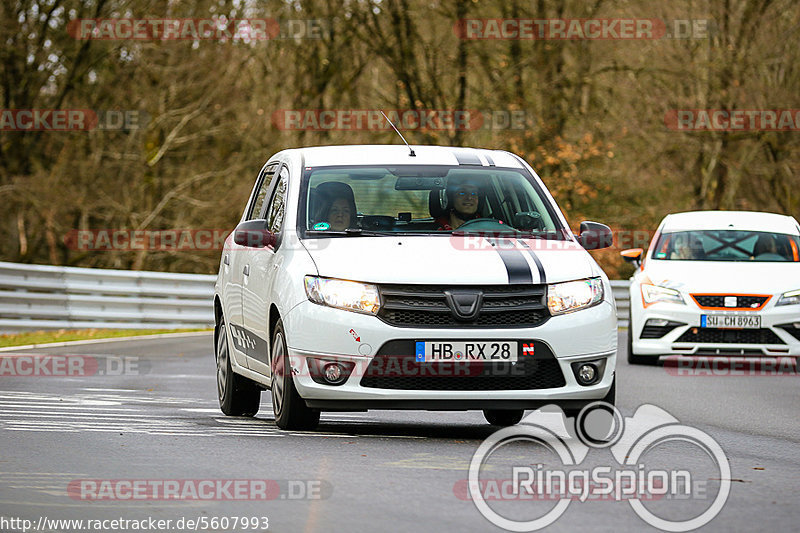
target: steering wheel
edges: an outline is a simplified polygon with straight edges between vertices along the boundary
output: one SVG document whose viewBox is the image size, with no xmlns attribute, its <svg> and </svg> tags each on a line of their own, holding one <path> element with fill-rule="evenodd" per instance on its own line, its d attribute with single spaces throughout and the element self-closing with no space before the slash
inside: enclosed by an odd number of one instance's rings
<svg viewBox="0 0 800 533">
<path fill-rule="evenodd" d="M 512 230 L 513 228 L 493 218 L 476 218 L 467 221 L 453 231 L 460 231 L 463 229 L 468 228 L 474 230 L 498 230 L 505 231 Z"/>
</svg>

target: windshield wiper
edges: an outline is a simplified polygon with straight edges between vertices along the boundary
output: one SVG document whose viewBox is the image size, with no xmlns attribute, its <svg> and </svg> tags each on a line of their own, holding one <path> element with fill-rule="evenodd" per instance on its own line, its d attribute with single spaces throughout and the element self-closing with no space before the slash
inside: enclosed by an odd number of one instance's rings
<svg viewBox="0 0 800 533">
<path fill-rule="evenodd" d="M 319 230 L 306 230 L 305 234 L 322 235 L 353 236 L 388 236 L 393 234 L 393 232 L 381 232 L 370 230 L 366 230 L 359 228 L 348 228 L 343 231 Z"/>
</svg>

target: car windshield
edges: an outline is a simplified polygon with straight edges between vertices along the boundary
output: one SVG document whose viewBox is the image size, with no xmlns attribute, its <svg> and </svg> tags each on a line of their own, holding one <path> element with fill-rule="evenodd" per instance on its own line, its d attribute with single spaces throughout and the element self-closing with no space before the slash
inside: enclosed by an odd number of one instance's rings
<svg viewBox="0 0 800 533">
<path fill-rule="evenodd" d="M 706 230 L 704 231 L 685 231 L 663 233 L 657 243 L 652 258 L 658 260 L 724 261 L 794 262 L 800 261 L 799 253 L 800 243 L 796 235 L 765 232 L 737 230 Z"/>
<path fill-rule="evenodd" d="M 308 236 L 348 236 L 397 233 L 424 234 L 460 232 L 485 232 L 518 234 L 560 240 L 565 239 L 565 229 L 530 175 L 525 170 L 490 167 L 467 169 L 463 167 L 431 166 L 371 167 L 369 166 L 307 168 L 304 175 L 299 225 Z"/>
</svg>

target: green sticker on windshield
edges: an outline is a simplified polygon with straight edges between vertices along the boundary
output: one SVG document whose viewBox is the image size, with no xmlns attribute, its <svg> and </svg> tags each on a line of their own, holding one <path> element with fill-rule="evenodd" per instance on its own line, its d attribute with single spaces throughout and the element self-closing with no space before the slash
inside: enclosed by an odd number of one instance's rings
<svg viewBox="0 0 800 533">
<path fill-rule="evenodd" d="M 662 252 L 660 252 L 656 254 L 657 259 L 658 258 L 662 258 L 666 257 L 666 253 Z"/>
<path fill-rule="evenodd" d="M 312 228 L 313 230 L 317 230 L 324 231 L 330 229 L 330 224 L 329 224 L 325 222 L 321 222 L 314 224 Z"/>
</svg>

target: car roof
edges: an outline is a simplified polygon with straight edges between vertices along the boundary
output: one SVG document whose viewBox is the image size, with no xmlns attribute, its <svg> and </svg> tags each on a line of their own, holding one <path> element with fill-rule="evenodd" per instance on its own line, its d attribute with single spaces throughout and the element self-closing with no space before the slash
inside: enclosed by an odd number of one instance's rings
<svg viewBox="0 0 800 533">
<path fill-rule="evenodd" d="M 523 164 L 518 157 L 505 151 L 458 147 L 412 145 L 416 157 L 410 157 L 408 146 L 395 144 L 396 145 L 346 145 L 310 147 L 286 150 L 282 154 L 288 155 L 298 153 L 303 156 L 303 166 L 308 167 L 342 165 L 378 165 L 382 166 L 405 165 L 449 165 L 524 168 Z"/>
<path fill-rule="evenodd" d="M 718 230 L 733 229 L 771 232 L 787 234 L 799 234 L 798 224 L 794 217 L 772 213 L 745 211 L 695 211 L 667 215 L 663 221 L 662 232 L 669 232 L 693 230 Z"/>
</svg>

